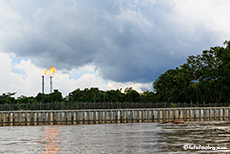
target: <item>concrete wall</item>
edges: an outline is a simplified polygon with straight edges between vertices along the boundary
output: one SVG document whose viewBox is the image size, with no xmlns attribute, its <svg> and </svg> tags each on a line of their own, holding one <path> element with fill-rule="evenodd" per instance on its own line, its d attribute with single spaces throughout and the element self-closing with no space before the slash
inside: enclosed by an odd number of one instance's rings
<svg viewBox="0 0 230 154">
<path fill-rule="evenodd" d="M 86 124 L 109 123 L 126 123 L 149 122 L 163 122 L 168 121 L 172 119 L 181 119 L 185 121 L 202 121 L 225 120 L 230 120 L 230 107 L 206 107 L 204 108 L 165 108 L 131 109 L 116 109 L 78 110 L 48 110 L 26 111 L 12 111 L 0 112 L 0 126 L 7 126 L 30 125 L 59 125 L 82 124 Z"/>
</svg>

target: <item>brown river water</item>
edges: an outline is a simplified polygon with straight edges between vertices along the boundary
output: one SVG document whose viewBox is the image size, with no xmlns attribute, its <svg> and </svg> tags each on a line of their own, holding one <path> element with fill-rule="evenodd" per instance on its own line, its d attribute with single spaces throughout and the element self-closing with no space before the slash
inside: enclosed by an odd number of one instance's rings
<svg viewBox="0 0 230 154">
<path fill-rule="evenodd" d="M 37 154 L 44 153 L 49 154 L 53 153 L 62 154 L 97 154 L 138 153 L 181 153 L 230 153 L 230 121 L 217 121 L 215 122 L 194 122 L 182 124 L 174 124 L 168 123 L 164 124 L 156 123 L 133 123 L 121 124 L 71 125 L 55 125 L 33 126 L 18 126 L 0 127 L 1 136 L 0 139 L 0 153 L 11 154 Z"/>
</svg>

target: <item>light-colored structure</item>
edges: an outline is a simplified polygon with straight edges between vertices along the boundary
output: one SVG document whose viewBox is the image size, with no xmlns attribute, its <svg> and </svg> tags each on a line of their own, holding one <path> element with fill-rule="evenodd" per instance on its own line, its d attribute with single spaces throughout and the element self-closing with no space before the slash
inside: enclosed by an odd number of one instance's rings
<svg viewBox="0 0 230 154">
<path fill-rule="evenodd" d="M 127 123 L 150 122 L 166 122 L 172 119 L 181 119 L 185 121 L 202 121 L 225 120 L 230 120 L 230 107 L 207 107 L 201 108 L 153 108 L 131 109 L 108 109 L 86 110 L 47 110 L 25 111 L 4 111 L 0 112 L 0 126 L 7 126 L 30 125 L 59 125 L 82 124 L 90 124 L 113 123 Z"/>
</svg>

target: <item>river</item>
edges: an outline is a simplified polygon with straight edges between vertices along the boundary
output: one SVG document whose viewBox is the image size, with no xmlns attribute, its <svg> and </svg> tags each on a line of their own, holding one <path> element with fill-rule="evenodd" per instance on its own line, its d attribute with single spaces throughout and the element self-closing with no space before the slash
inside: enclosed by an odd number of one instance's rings
<svg viewBox="0 0 230 154">
<path fill-rule="evenodd" d="M 17 153 L 18 154 L 31 154 L 44 153 L 49 154 L 53 153 L 68 154 L 86 154 L 90 153 L 95 154 L 137 153 L 186 153 L 190 152 L 197 153 L 230 153 L 230 123 L 226 121 L 221 121 L 217 122 L 193 122 L 179 125 L 167 123 L 166 124 L 154 123 L 136 123 L 120 124 L 72 125 L 55 125 L 33 126 L 18 126 L 0 127 L 1 136 L 0 139 L 0 153 L 13 154 Z M 215 151 L 220 146 L 222 150 Z"/>
</svg>

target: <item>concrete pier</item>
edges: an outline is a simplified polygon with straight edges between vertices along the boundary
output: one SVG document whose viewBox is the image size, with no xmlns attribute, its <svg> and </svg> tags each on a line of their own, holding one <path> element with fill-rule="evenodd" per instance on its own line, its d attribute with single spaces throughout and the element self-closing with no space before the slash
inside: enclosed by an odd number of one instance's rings
<svg viewBox="0 0 230 154">
<path fill-rule="evenodd" d="M 85 110 L 46 110 L 24 111 L 4 111 L 0 112 L 0 126 L 40 125 L 62 125 L 85 124 L 90 124 L 113 123 L 123 123 L 156 122 L 166 122 L 172 119 L 181 119 L 185 121 L 197 121 L 230 120 L 230 107 L 207 107 L 203 108 L 199 107 L 200 108 L 161 108 L 127 109 L 107 109 Z"/>
</svg>

